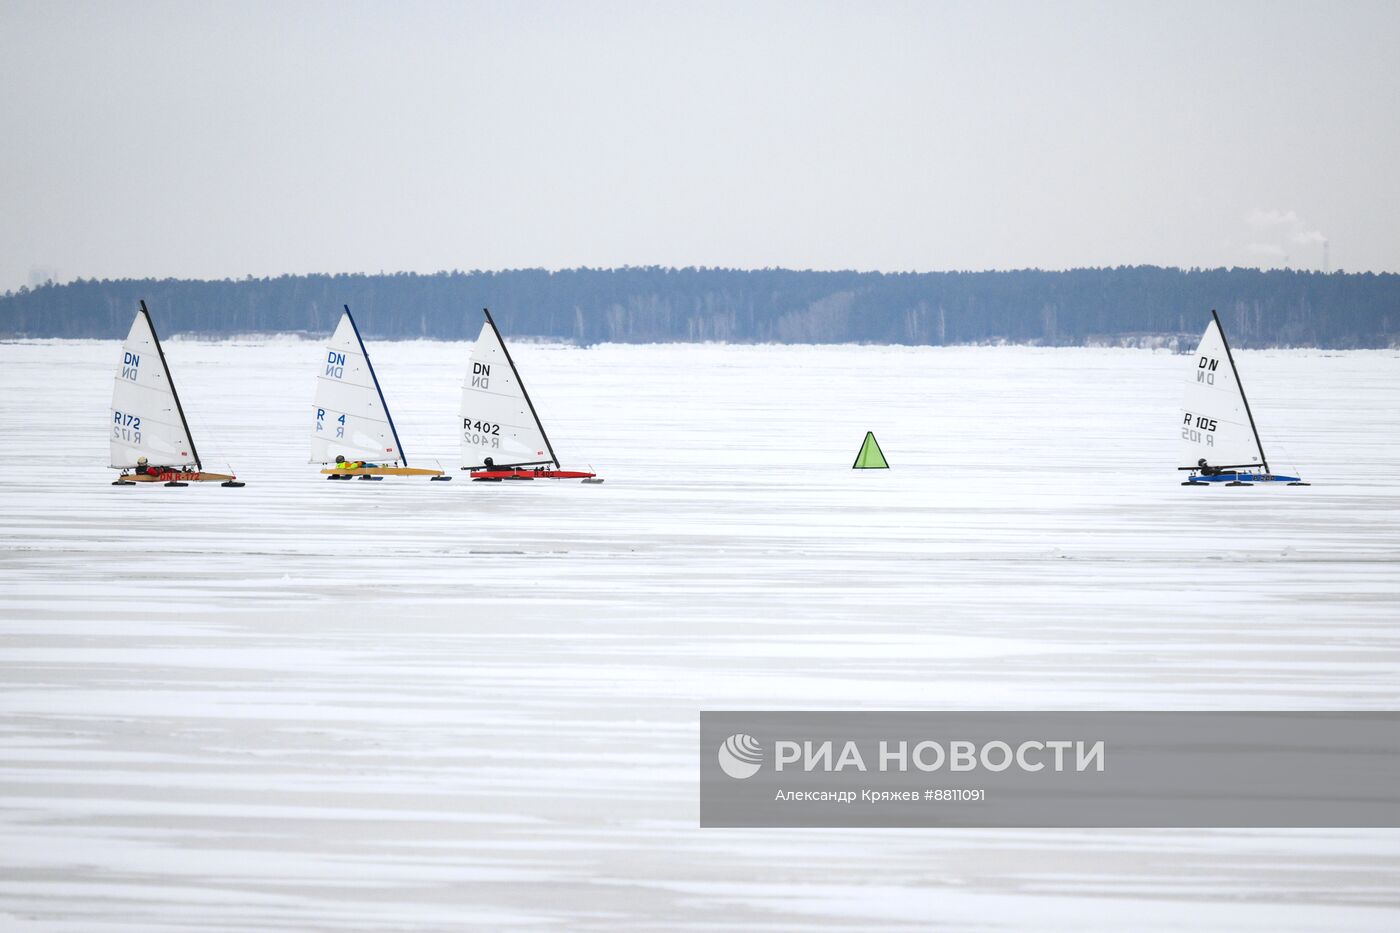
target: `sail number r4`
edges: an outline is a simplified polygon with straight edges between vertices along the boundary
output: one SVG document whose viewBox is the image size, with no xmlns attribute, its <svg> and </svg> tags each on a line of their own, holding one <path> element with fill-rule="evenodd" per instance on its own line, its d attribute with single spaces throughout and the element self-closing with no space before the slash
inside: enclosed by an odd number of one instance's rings
<svg viewBox="0 0 1400 933">
<path fill-rule="evenodd" d="M 318 408 L 316 412 L 316 425 L 315 429 L 317 433 L 323 432 L 325 428 L 326 409 Z M 342 439 L 345 435 L 346 416 L 342 414 L 335 420 L 337 424 L 335 435 L 336 439 Z"/>
</svg>

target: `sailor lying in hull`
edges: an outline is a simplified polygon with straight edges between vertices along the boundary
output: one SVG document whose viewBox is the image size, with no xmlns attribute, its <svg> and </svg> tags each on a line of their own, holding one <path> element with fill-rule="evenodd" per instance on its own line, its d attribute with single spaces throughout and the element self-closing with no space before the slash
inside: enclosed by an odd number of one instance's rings
<svg viewBox="0 0 1400 933">
<path fill-rule="evenodd" d="M 159 476 L 165 473 L 172 473 L 179 472 L 176 467 L 169 465 L 150 465 L 147 457 L 141 455 L 137 460 L 137 465 L 135 469 L 135 474 L 142 475 Z"/>
<path fill-rule="evenodd" d="M 1210 466 L 1204 458 L 1198 459 L 1198 468 L 1201 475 L 1206 476 L 1217 476 L 1225 474 L 1227 471 L 1223 468 Z"/>
</svg>

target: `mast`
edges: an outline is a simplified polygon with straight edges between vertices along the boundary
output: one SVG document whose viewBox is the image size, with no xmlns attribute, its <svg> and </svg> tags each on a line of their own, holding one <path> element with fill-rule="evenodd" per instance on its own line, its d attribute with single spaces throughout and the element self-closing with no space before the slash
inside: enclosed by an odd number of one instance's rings
<svg viewBox="0 0 1400 933">
<path fill-rule="evenodd" d="M 186 438 L 189 442 L 197 471 L 202 471 L 202 465 L 179 398 L 173 378 L 173 374 L 165 358 L 162 347 L 144 300 L 140 300 L 139 312 L 145 316 L 148 325 L 172 393 Z"/>
<path fill-rule="evenodd" d="M 1212 308 L 1211 313 L 1218 330 L 1234 375 L 1255 439 L 1258 452 L 1266 473 L 1271 473 L 1263 448 L 1244 388 L 1234 361 L 1230 347 L 1216 310 Z"/>
<path fill-rule="evenodd" d="M 534 407 L 524 383 L 520 376 L 502 336 L 488 309 L 483 308 L 486 319 L 495 334 L 519 387 L 540 432 L 544 440 L 552 462 L 556 468 L 561 466 L 553 450 L 552 445 Z"/>
<path fill-rule="evenodd" d="M 351 325 L 365 360 L 393 435 L 397 452 L 396 461 L 402 462 L 405 468 L 409 466 L 403 446 L 397 434 L 396 428 L 373 366 L 347 303 L 344 307 L 345 314 Z"/>
</svg>

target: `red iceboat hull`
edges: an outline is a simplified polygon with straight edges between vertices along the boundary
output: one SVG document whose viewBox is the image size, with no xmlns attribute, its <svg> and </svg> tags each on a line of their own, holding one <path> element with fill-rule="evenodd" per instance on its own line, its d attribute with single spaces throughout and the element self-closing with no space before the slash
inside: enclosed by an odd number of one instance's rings
<svg viewBox="0 0 1400 933">
<path fill-rule="evenodd" d="M 507 469 L 505 470 L 483 470 L 471 472 L 470 479 L 474 481 L 487 481 L 551 479 L 586 479 L 596 477 L 594 473 L 580 471 Z"/>
</svg>

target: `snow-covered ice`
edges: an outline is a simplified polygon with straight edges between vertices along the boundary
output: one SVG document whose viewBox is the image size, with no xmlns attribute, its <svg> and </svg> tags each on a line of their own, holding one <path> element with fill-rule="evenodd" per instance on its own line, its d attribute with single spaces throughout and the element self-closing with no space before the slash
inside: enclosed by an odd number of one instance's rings
<svg viewBox="0 0 1400 933">
<path fill-rule="evenodd" d="M 1173 470 L 1183 357 L 1150 351 L 1000 348 L 609 346 L 581 349 L 516 342 L 512 349 L 565 467 L 596 467 L 607 483 L 326 482 L 306 460 L 318 342 L 278 339 L 214 343 L 170 339 L 165 349 L 207 469 L 233 468 L 248 487 L 110 487 L 105 424 L 118 343 L 78 341 L 0 344 L 0 429 L 8 442 L 0 523 L 0 928 L 52 930 L 709 929 L 1393 929 L 1400 924 L 1400 831 L 856 831 L 700 830 L 697 826 L 697 711 L 708 708 L 1396 709 L 1400 690 L 1400 353 L 1240 352 L 1237 356 L 1272 464 L 1312 479 L 1314 487 L 1184 488 Z M 466 343 L 369 343 L 411 462 L 457 470 L 455 422 Z M 876 433 L 893 470 L 849 470 L 867 428 Z"/>
</svg>

